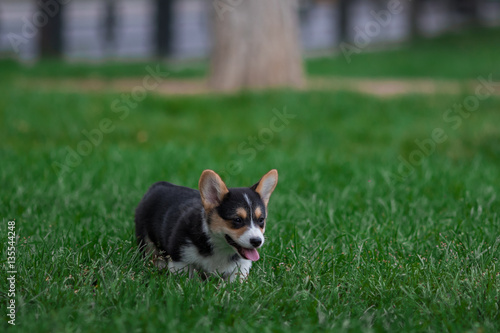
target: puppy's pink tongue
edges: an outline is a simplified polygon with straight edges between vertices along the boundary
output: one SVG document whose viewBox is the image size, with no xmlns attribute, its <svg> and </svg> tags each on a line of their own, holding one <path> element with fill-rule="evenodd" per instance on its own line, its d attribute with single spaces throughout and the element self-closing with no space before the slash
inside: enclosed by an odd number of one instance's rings
<svg viewBox="0 0 500 333">
<path fill-rule="evenodd" d="M 243 252 L 246 258 L 252 261 L 256 261 L 259 260 L 260 257 L 258 251 L 255 249 L 249 249 L 243 248 Z"/>
</svg>

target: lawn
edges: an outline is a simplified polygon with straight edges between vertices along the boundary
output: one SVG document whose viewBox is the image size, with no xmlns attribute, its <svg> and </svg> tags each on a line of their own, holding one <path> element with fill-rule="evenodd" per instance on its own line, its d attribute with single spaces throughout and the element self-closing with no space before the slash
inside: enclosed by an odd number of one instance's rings
<svg viewBox="0 0 500 333">
<path fill-rule="evenodd" d="M 151 93 L 126 114 L 112 112 L 112 105 L 120 93 L 75 93 L 22 89 L 11 82 L 38 73 L 50 73 L 50 64 L 42 64 L 30 69 L 13 66 L 0 82 L 3 96 L 0 100 L 0 225 L 1 281 L 7 281 L 7 221 L 15 219 L 18 238 L 16 262 L 16 330 L 24 332 L 154 332 L 308 332 L 315 331 L 496 332 L 500 330 L 500 237 L 500 129 L 500 97 L 492 96 L 480 101 L 476 109 L 465 116 L 447 111 L 458 103 L 465 103 L 469 95 L 406 95 L 393 98 L 379 98 L 347 92 L 276 91 L 190 97 L 165 97 Z M 215 279 L 204 282 L 158 272 L 138 255 L 134 234 L 133 211 L 150 184 L 161 179 L 196 188 L 202 170 L 212 169 L 220 173 L 230 187 L 250 186 L 272 167 L 279 170 L 280 180 L 270 202 L 265 245 L 246 282 L 227 284 Z M 9 298 L 3 287 L 0 293 L 4 311 Z M 437 128 L 441 130 L 438 142 L 432 141 Z M 485 77 L 499 68 L 479 73 Z M 68 69 L 67 76 L 80 76 Z M 1 329 L 11 326 L 4 320 Z M 381 61 L 375 53 L 372 61 Z"/>
<path fill-rule="evenodd" d="M 496 77 L 500 77 L 500 64 L 497 59 L 500 52 L 500 28 L 486 29 L 479 29 L 454 32 L 428 39 L 421 39 L 402 45 L 397 45 L 387 51 L 375 52 L 347 53 L 347 57 L 340 51 L 334 56 L 326 58 L 312 59 L 306 63 L 308 73 L 317 76 L 326 76 L 389 77 L 404 77 L 415 78 L 430 77 L 440 79 L 470 79 L 486 73 L 491 73 Z M 370 48 L 360 49 L 369 52 Z M 353 42 L 352 46 L 356 46 Z"/>
</svg>

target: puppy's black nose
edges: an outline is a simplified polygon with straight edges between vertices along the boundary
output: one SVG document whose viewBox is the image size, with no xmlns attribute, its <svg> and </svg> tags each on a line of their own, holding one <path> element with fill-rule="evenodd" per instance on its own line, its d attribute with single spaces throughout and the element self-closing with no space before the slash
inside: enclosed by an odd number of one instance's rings
<svg viewBox="0 0 500 333">
<path fill-rule="evenodd" d="M 262 239 L 260 238 L 252 238 L 248 241 L 250 241 L 251 245 L 255 247 L 259 247 L 262 243 Z"/>
</svg>

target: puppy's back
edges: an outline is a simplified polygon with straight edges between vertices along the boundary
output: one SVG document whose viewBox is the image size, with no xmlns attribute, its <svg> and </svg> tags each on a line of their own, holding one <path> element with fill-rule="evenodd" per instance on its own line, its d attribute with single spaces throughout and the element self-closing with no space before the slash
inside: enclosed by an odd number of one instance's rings
<svg viewBox="0 0 500 333">
<path fill-rule="evenodd" d="M 150 187 L 137 207 L 135 215 L 136 235 L 139 247 L 146 244 L 146 236 L 154 243 L 158 245 L 164 245 L 167 240 L 162 238 L 169 238 L 164 233 L 169 229 L 173 229 L 173 225 L 169 226 L 167 224 L 176 222 L 180 210 L 186 202 L 198 201 L 200 197 L 199 191 L 162 181 L 154 184 Z"/>
</svg>

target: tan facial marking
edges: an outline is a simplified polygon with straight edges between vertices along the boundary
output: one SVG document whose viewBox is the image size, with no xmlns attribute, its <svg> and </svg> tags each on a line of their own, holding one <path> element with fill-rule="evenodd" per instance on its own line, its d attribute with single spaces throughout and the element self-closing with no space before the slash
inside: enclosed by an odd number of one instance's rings
<svg viewBox="0 0 500 333">
<path fill-rule="evenodd" d="M 254 215 L 256 220 L 258 220 L 261 216 L 262 218 L 263 213 L 260 207 L 257 207 L 255 210 L 255 215 Z M 264 227 L 260 227 L 259 225 L 260 230 L 261 229 L 264 234 L 265 230 L 265 225 L 264 223 Z"/>
<path fill-rule="evenodd" d="M 255 210 L 254 216 L 255 214 L 256 219 L 259 219 L 262 215 L 262 211 L 260 207 L 257 207 Z"/>
<path fill-rule="evenodd" d="M 241 207 L 238 207 L 236 211 L 237 215 L 243 219 L 246 219 L 247 217 L 247 213 L 246 209 L 245 209 Z"/>
<path fill-rule="evenodd" d="M 218 214 L 214 212 L 214 213 L 211 214 L 209 218 L 210 218 L 209 228 L 210 228 L 212 232 L 216 233 L 220 233 L 225 232 L 225 231 L 228 227 L 228 221 L 225 220 L 221 218 Z"/>
<path fill-rule="evenodd" d="M 228 234 L 231 238 L 236 239 L 240 238 L 247 229 L 247 226 L 237 229 L 232 229 L 232 223 L 230 220 L 226 220 L 222 218 L 215 212 L 213 212 L 210 217 L 209 227 L 213 233 L 223 233 Z"/>
</svg>

